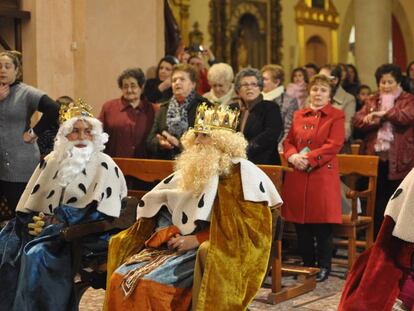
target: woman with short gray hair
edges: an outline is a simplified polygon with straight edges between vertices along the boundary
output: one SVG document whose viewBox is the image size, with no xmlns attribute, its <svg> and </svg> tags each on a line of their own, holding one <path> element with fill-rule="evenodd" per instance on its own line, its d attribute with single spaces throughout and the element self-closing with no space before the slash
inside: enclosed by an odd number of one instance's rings
<svg viewBox="0 0 414 311">
<path fill-rule="evenodd" d="M 283 132 L 283 123 L 279 106 L 270 101 L 263 100 L 261 92 L 263 88 L 263 80 L 259 70 L 252 68 L 244 68 L 237 74 L 235 82 L 235 88 L 240 98 L 241 114 L 239 129 L 244 135 L 248 142 L 247 155 L 249 160 L 256 164 L 265 164 L 276 165 L 280 164 L 280 158 L 277 150 L 277 146 Z"/>
<path fill-rule="evenodd" d="M 234 90 L 233 81 L 234 75 L 233 70 L 231 66 L 225 63 L 217 63 L 212 66 L 209 70 L 207 75 L 209 84 L 211 86 L 211 90 L 203 95 L 206 98 L 212 103 L 216 103 L 222 105 L 228 105 L 232 103 L 237 95 Z"/>
<path fill-rule="evenodd" d="M 261 92 L 263 88 L 263 79 L 261 74 L 259 70 L 255 68 L 248 67 L 241 70 L 240 70 L 236 76 L 235 81 L 235 88 L 237 93 L 240 89 L 241 85 L 240 85 L 242 78 L 247 77 L 255 77 L 257 80 L 257 84 L 260 89 Z"/>
</svg>

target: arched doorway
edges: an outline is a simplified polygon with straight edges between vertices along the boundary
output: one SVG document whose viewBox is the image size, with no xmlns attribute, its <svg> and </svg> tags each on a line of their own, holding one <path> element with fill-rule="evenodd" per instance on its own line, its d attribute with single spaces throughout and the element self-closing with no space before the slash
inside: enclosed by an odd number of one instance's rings
<svg viewBox="0 0 414 311">
<path fill-rule="evenodd" d="M 240 17 L 237 27 L 234 32 L 233 35 L 231 47 L 231 64 L 237 71 L 248 66 L 259 68 L 265 63 L 265 45 L 261 37 L 258 21 L 254 15 L 247 13 Z"/>
<path fill-rule="evenodd" d="M 399 24 L 397 20 L 393 14 L 392 16 L 392 55 L 393 63 L 397 65 L 404 71 L 407 65 L 407 62 L 406 47 L 403 35 Z"/>
<path fill-rule="evenodd" d="M 323 39 L 319 36 L 312 36 L 307 40 L 305 50 L 305 59 L 306 63 L 314 63 L 318 65 L 318 66 L 322 66 L 328 63 L 328 51 L 327 46 Z"/>
</svg>

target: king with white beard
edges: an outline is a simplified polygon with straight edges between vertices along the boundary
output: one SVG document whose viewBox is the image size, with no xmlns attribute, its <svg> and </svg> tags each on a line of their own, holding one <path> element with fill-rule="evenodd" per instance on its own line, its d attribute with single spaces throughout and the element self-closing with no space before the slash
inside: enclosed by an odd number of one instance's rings
<svg viewBox="0 0 414 311">
<path fill-rule="evenodd" d="M 91 115 L 85 104 L 79 102 L 67 107 L 61 108 L 61 126 L 58 132 L 53 152 L 46 157 L 38 166 L 29 181 L 16 209 L 16 218 L 10 221 L 0 234 L 0 277 L 3 281 L 0 285 L 0 310 L 72 310 L 74 299 L 72 284 L 74 275 L 70 244 L 62 240 L 59 232 L 66 226 L 106 219 L 120 216 L 121 201 L 127 194 L 126 181 L 121 171 L 110 157 L 102 152 L 109 136 L 103 132 L 101 123 Z M 83 254 L 105 253 L 109 235 L 97 235 L 80 241 Z"/>
</svg>

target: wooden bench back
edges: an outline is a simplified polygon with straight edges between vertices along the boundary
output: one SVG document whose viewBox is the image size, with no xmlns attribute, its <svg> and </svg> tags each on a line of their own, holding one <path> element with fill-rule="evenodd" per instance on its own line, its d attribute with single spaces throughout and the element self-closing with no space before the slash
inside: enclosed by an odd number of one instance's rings
<svg viewBox="0 0 414 311">
<path fill-rule="evenodd" d="M 114 158 L 114 160 L 117 164 L 125 176 L 131 176 L 147 182 L 160 181 L 173 172 L 174 166 L 174 161 L 166 160 L 138 159 L 132 158 Z M 281 194 L 283 179 L 283 172 L 291 169 L 286 167 L 270 165 L 259 165 L 259 167 L 267 174 L 274 184 L 279 192 Z M 140 198 L 147 191 L 132 189 L 128 191 L 128 195 L 134 196 Z"/>
<path fill-rule="evenodd" d="M 379 159 L 377 156 L 342 154 L 337 155 L 339 166 L 339 172 L 341 176 L 349 176 L 351 179 L 351 184 L 349 185 L 352 190 L 356 190 L 356 179 L 360 177 L 366 177 L 368 180 L 368 184 L 366 189 L 358 190 L 362 192 L 366 193 L 366 210 L 365 215 L 370 217 L 374 216 L 375 203 L 376 195 L 376 188 L 378 172 L 378 163 Z M 353 206 L 352 211 L 351 219 L 357 219 L 357 210 Z"/>
<path fill-rule="evenodd" d="M 160 181 L 173 172 L 173 161 L 161 160 L 144 159 L 128 158 L 114 158 L 114 160 L 117 164 L 125 176 L 130 176 L 149 183 Z M 148 191 L 143 190 L 130 189 L 128 191 L 128 195 L 140 198 Z"/>
</svg>

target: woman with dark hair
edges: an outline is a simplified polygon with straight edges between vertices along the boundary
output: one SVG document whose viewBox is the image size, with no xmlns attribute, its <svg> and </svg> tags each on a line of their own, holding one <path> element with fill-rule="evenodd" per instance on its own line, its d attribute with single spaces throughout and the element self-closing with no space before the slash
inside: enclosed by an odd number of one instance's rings
<svg viewBox="0 0 414 311">
<path fill-rule="evenodd" d="M 124 70 L 117 80 L 118 86 L 122 93 L 122 97 L 108 101 L 103 105 L 98 119 L 102 122 L 104 131 L 109 134 L 109 140 L 106 146 L 105 152 L 112 157 L 147 158 L 147 152 L 145 142 L 153 123 L 154 115 L 153 105 L 141 96 L 143 87 L 145 82 L 145 76 L 140 68 L 132 68 Z"/>
<path fill-rule="evenodd" d="M 407 92 L 414 94 L 414 61 L 412 61 L 408 64 L 406 72 L 406 76 L 403 82 L 403 89 Z"/>
<path fill-rule="evenodd" d="M 359 77 L 358 72 L 356 68 L 353 64 L 347 64 L 346 67 L 347 72 L 347 76 L 345 80 L 343 81 L 342 82 L 342 86 L 346 92 L 350 93 L 351 94 L 356 97 L 358 92 L 359 87 L 361 83 Z"/>
<path fill-rule="evenodd" d="M 370 97 L 366 100 L 364 106 L 355 115 L 353 122 L 353 126 L 365 134 L 365 143 L 362 152 L 365 154 L 373 154 L 380 156 L 377 184 L 374 227 L 377 235 L 382 222 L 385 208 L 389 199 L 404 178 L 414 166 L 414 96 L 402 90 L 401 85 L 403 77 L 398 66 L 391 64 L 384 64 L 377 69 L 375 75 L 379 91 L 377 94 Z"/>
<path fill-rule="evenodd" d="M 38 136 L 46 131 L 58 118 L 59 108 L 57 104 L 42 91 L 28 85 L 20 81 L 22 76 L 21 53 L 14 51 L 5 51 L 0 53 L 0 195 L 2 194 L 6 197 L 8 208 L 14 213 L 18 201 L 26 186 L 29 179 L 39 162 L 40 158 L 40 154 L 38 146 L 36 142 Z M 31 118 L 36 111 L 42 112 L 42 116 L 33 128 L 29 127 Z"/>
<path fill-rule="evenodd" d="M 204 102 L 208 103 L 207 99 L 197 94 L 195 90 L 197 79 L 197 73 L 195 68 L 188 64 L 179 64 L 174 66 L 172 73 L 172 87 L 173 95 L 169 101 L 162 103 L 158 112 L 155 118 L 153 126 L 147 139 L 147 147 L 153 158 L 166 159 L 174 159 L 181 151 L 182 147 L 179 141 L 181 137 L 189 128 L 194 126 L 196 112 L 198 105 Z"/>
<path fill-rule="evenodd" d="M 152 79 L 147 80 L 143 93 L 144 97 L 152 103 L 160 103 L 169 100 L 172 96 L 171 79 L 171 75 L 173 67 L 179 62 L 174 56 L 167 55 L 159 61 L 156 72 L 157 77 Z"/>
<path fill-rule="evenodd" d="M 293 98 L 296 98 L 298 105 L 300 109 L 304 107 L 307 95 L 307 87 L 308 79 L 307 72 L 304 68 L 300 67 L 293 69 L 291 76 L 291 83 L 288 84 L 286 90 L 287 95 Z"/>
<path fill-rule="evenodd" d="M 281 163 L 278 151 L 278 144 L 282 137 L 283 133 L 283 122 L 279 106 L 271 101 L 263 100 L 262 90 L 264 85 L 262 76 L 259 70 L 252 68 L 245 68 L 238 73 L 235 79 L 235 89 L 239 96 L 241 101 L 241 115 L 239 128 L 248 142 L 247 152 L 247 156 L 249 160 L 256 164 L 261 164 L 278 165 Z"/>
</svg>

